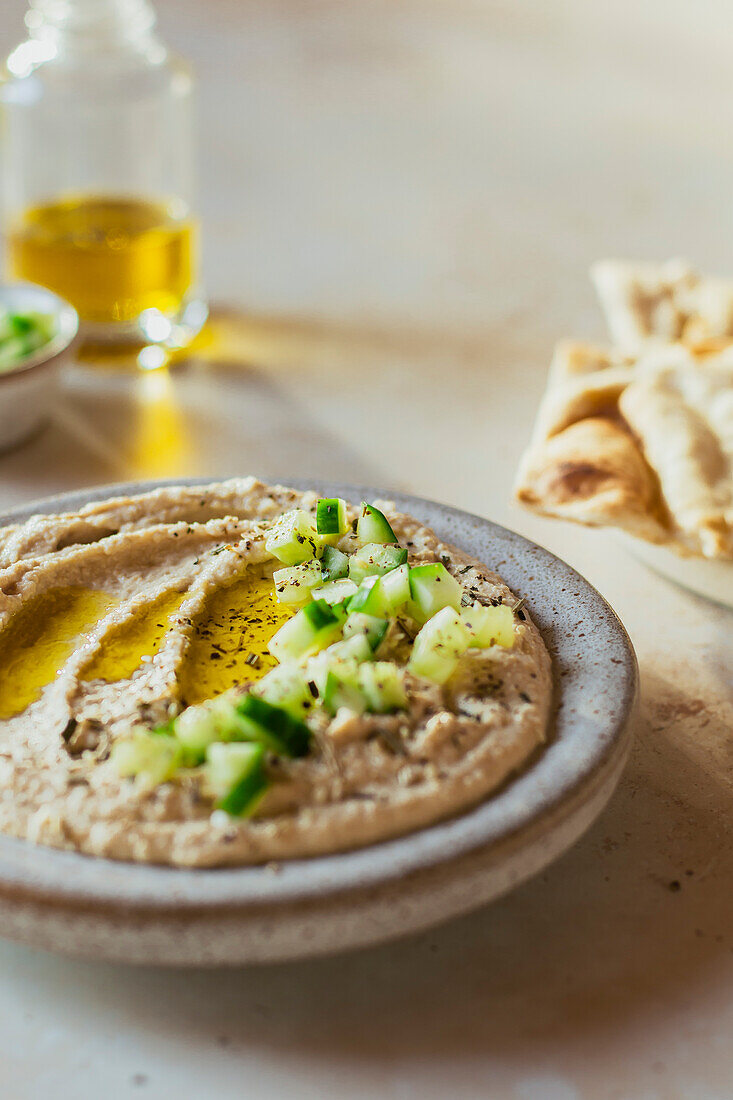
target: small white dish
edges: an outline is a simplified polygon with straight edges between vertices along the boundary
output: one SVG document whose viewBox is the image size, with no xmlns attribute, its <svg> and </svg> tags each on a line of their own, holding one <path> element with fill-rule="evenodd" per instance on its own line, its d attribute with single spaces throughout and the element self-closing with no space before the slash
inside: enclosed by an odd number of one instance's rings
<svg viewBox="0 0 733 1100">
<path fill-rule="evenodd" d="M 627 548 L 636 558 L 670 581 L 708 600 L 733 609 L 733 561 L 708 559 L 700 557 L 684 557 L 665 547 L 652 544 L 619 532 L 620 537 Z"/>
<path fill-rule="evenodd" d="M 17 283 L 0 286 L 0 307 L 15 312 L 36 311 L 54 316 L 56 323 L 56 333 L 53 338 L 15 368 L 0 372 L 0 451 L 7 450 L 20 444 L 47 419 L 56 393 L 60 368 L 67 357 L 78 333 L 79 318 L 72 306 L 48 289 L 29 283 Z"/>
</svg>

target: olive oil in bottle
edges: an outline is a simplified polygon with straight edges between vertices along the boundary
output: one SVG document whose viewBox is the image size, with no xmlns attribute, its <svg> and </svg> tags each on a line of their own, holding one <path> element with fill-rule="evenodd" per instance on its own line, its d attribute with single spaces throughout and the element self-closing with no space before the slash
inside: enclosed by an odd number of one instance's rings
<svg viewBox="0 0 733 1100">
<path fill-rule="evenodd" d="M 192 107 L 195 84 L 188 66 L 169 51 L 155 34 L 155 14 L 149 0 L 31 0 L 26 19 L 29 37 L 10 54 L 0 77 L 3 140 L 1 171 L 8 266 L 11 276 L 46 285 L 77 307 L 88 347 L 106 346 L 112 356 L 116 347 L 152 345 L 155 351 L 185 347 L 205 323 L 207 308 L 199 287 L 193 196 Z M 159 363 L 159 357 L 137 358 L 141 366 Z"/>
<path fill-rule="evenodd" d="M 48 287 L 72 303 L 83 321 L 96 325 L 134 323 L 145 310 L 156 310 L 167 316 L 178 314 L 192 284 L 194 268 L 194 227 L 182 204 L 174 201 L 167 203 L 125 197 L 75 196 L 28 208 L 8 229 L 8 259 L 11 276 Z"/>
</svg>

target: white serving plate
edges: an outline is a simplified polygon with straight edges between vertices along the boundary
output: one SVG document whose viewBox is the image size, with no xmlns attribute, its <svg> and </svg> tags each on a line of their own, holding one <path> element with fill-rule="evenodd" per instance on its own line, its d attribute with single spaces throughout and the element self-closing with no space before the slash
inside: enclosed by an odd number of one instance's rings
<svg viewBox="0 0 733 1100">
<path fill-rule="evenodd" d="M 580 575 L 547 551 L 512 532 L 467 513 L 399 493 L 287 479 L 288 484 L 350 499 L 387 498 L 434 529 L 439 536 L 496 569 L 526 603 L 551 652 L 554 668 L 555 714 L 548 744 L 524 771 L 492 797 L 464 814 L 397 839 L 347 853 L 283 862 L 281 866 L 193 870 L 127 864 L 34 846 L 28 842 L 0 837 L 0 929 L 5 936 L 54 950 L 126 962 L 177 965 L 230 965 L 324 954 L 386 940 L 466 912 L 512 889 L 561 854 L 585 831 L 610 798 L 628 754 L 637 684 L 636 660 L 629 639 L 612 609 Z M 38 512 L 68 511 L 109 495 L 146 491 L 167 481 L 100 488 L 41 501 L 0 518 L 1 525 Z M 178 484 L 205 484 L 207 479 L 190 479 Z"/>
<path fill-rule="evenodd" d="M 619 536 L 629 551 L 638 559 L 658 573 L 678 585 L 713 602 L 733 608 L 733 561 L 716 560 L 699 557 L 682 557 L 666 547 L 653 544 L 619 532 Z"/>
</svg>

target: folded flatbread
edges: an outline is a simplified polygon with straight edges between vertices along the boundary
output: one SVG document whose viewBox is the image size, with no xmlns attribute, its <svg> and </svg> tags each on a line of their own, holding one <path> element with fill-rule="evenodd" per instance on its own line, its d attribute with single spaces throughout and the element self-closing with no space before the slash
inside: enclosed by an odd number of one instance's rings
<svg viewBox="0 0 733 1100">
<path fill-rule="evenodd" d="M 594 265 L 591 270 L 591 277 L 599 297 L 614 344 L 624 351 L 637 353 L 650 343 L 667 344 L 679 341 L 692 346 L 710 341 L 728 341 L 733 338 L 733 282 L 699 275 L 686 261 L 676 259 L 660 264 L 605 260 Z"/>
<path fill-rule="evenodd" d="M 607 262 L 595 266 L 594 273 L 614 337 L 622 347 L 610 350 L 586 344 L 564 342 L 557 347 L 529 448 L 521 460 L 516 486 L 516 499 L 536 511 L 590 525 L 614 526 L 652 542 L 667 544 L 681 553 L 733 559 L 733 285 L 701 278 L 679 260 L 665 265 L 636 265 Z M 691 332 L 705 334 L 699 343 L 686 341 Z"/>
</svg>

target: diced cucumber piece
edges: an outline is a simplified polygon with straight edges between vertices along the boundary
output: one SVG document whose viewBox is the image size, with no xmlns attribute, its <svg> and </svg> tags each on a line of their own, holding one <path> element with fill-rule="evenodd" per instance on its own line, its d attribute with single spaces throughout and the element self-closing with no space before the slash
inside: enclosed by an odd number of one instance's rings
<svg viewBox="0 0 733 1100">
<path fill-rule="evenodd" d="M 316 512 L 316 525 L 318 534 L 322 536 L 341 536 L 347 532 L 349 528 L 346 502 L 340 498 L 323 498 L 318 500 Z"/>
<path fill-rule="evenodd" d="M 312 594 L 314 599 L 321 599 L 326 601 L 330 605 L 340 604 L 355 594 L 358 586 L 351 579 L 345 578 L 330 582 L 314 590 Z"/>
<path fill-rule="evenodd" d="M 244 816 L 252 813 L 268 786 L 264 763 L 265 748 L 261 745 L 250 743 L 215 743 L 208 748 L 205 769 L 208 786 L 216 801 L 217 807 L 234 816 Z"/>
<path fill-rule="evenodd" d="M 373 655 L 368 642 L 364 636 L 360 635 L 336 642 L 323 651 L 308 660 L 304 672 L 309 682 L 314 685 L 318 694 L 322 697 L 329 672 L 334 670 L 355 669 L 358 664 L 372 659 Z"/>
<path fill-rule="evenodd" d="M 382 614 L 388 617 L 394 616 L 409 602 L 411 590 L 410 585 L 410 568 L 406 563 L 380 577 L 378 583 L 378 594 L 382 601 L 384 609 Z"/>
<path fill-rule="evenodd" d="M 407 696 L 405 691 L 403 674 L 400 668 L 392 662 L 380 661 L 358 666 L 358 684 L 366 700 L 368 710 L 375 713 L 386 713 L 396 709 L 404 709 L 407 705 Z"/>
<path fill-rule="evenodd" d="M 328 670 L 322 694 L 323 704 L 326 709 L 335 714 L 339 708 L 346 707 L 358 714 L 363 713 L 366 708 L 366 701 L 358 685 L 358 665 L 354 662 L 343 661 L 334 663 L 333 667 Z"/>
<path fill-rule="evenodd" d="M 136 777 L 138 785 L 144 789 L 151 789 L 173 777 L 182 762 L 182 750 L 176 738 L 168 734 L 150 732 L 144 729 L 135 729 L 130 737 L 115 743 L 112 748 L 110 756 L 111 762 L 120 777 Z"/>
<path fill-rule="evenodd" d="M 19 365 L 39 348 L 46 344 L 56 332 L 56 322 L 54 316 L 31 311 L 23 314 L 0 310 L 0 371 Z"/>
<path fill-rule="evenodd" d="M 203 704 L 186 708 L 175 720 L 173 724 L 174 735 L 182 747 L 185 760 L 188 765 L 194 765 L 204 760 L 208 746 L 216 741 L 228 739 L 237 734 L 237 727 L 222 714 L 222 704 L 212 700 Z"/>
<path fill-rule="evenodd" d="M 458 612 L 453 607 L 444 607 L 433 616 L 422 628 L 415 639 L 409 665 L 412 672 L 440 684 L 444 683 L 454 672 L 463 653 L 468 649 L 470 640 L 468 632 Z"/>
<path fill-rule="evenodd" d="M 295 509 L 284 514 L 276 521 L 265 543 L 266 550 L 285 565 L 296 565 L 320 556 L 323 548 L 321 539 L 318 535 L 314 516 L 301 509 Z"/>
<path fill-rule="evenodd" d="M 469 633 L 470 641 L 470 646 L 484 648 L 496 644 L 508 648 L 513 647 L 515 641 L 514 622 L 514 613 L 508 605 L 502 604 L 495 606 L 483 606 L 477 603 L 473 606 L 463 609 L 461 617 Z"/>
<path fill-rule="evenodd" d="M 235 708 L 238 716 L 257 728 L 258 733 L 253 739 L 259 740 L 269 749 L 279 755 L 299 757 L 307 754 L 310 741 L 310 731 L 305 723 L 294 717 L 283 708 L 272 704 L 261 698 L 248 693 L 240 699 Z"/>
<path fill-rule="evenodd" d="M 348 609 L 350 613 L 359 612 L 381 618 L 395 616 L 410 598 L 409 566 L 405 564 L 380 576 L 368 576 L 362 581 L 357 592 L 349 602 Z"/>
<path fill-rule="evenodd" d="M 182 747 L 185 761 L 189 765 L 195 765 L 203 760 L 210 745 L 216 742 L 227 742 L 259 740 L 259 729 L 239 714 L 237 709 L 238 697 L 227 692 L 196 706 L 187 707 L 175 720 L 173 727 L 175 735 Z"/>
<path fill-rule="evenodd" d="M 392 544 L 397 544 L 398 540 L 387 519 L 381 511 L 372 505 L 362 501 L 361 508 L 361 513 L 358 519 L 356 532 L 358 545 L 363 547 L 371 543 Z"/>
<path fill-rule="evenodd" d="M 297 718 L 303 717 L 312 707 L 313 698 L 308 687 L 308 683 L 302 669 L 296 665 L 288 663 L 276 666 L 252 687 L 252 694 L 265 700 L 271 704 L 282 708 Z"/>
<path fill-rule="evenodd" d="M 324 653 L 324 657 L 334 657 L 339 660 L 352 659 L 359 662 L 370 661 L 373 657 L 373 652 L 367 636 L 363 633 L 353 635 L 331 645 Z"/>
<path fill-rule="evenodd" d="M 357 637 L 361 636 L 366 637 L 371 649 L 376 652 L 387 633 L 389 624 L 387 620 L 357 611 L 349 614 L 343 629 L 344 638 Z"/>
<path fill-rule="evenodd" d="M 268 647 L 273 656 L 280 662 L 291 660 L 298 661 L 325 648 L 334 641 L 340 632 L 344 616 L 332 608 L 324 600 L 317 600 L 308 604 L 280 628 L 270 640 Z"/>
<path fill-rule="evenodd" d="M 384 574 L 407 562 L 408 555 L 407 550 L 396 546 L 371 543 L 358 549 L 349 559 L 349 577 L 358 584 L 367 576 Z"/>
<path fill-rule="evenodd" d="M 14 336 L 4 341 L 0 347 L 0 369 L 9 367 L 20 363 L 28 354 L 27 342 L 25 338 L 20 336 Z"/>
<path fill-rule="evenodd" d="M 411 604 L 410 611 L 419 622 L 426 622 L 444 607 L 452 607 L 460 611 L 463 589 L 459 582 L 450 574 L 441 562 L 411 567 L 409 576 Z"/>
<path fill-rule="evenodd" d="M 321 559 L 321 565 L 323 583 L 348 577 L 349 567 L 349 556 L 336 548 L 327 544 L 323 549 L 323 553 Z"/>
<path fill-rule="evenodd" d="M 280 603 L 296 605 L 306 603 L 311 597 L 311 591 L 322 583 L 322 576 L 320 564 L 315 559 L 298 565 L 286 567 L 273 572 L 273 580 L 277 598 Z"/>
</svg>

